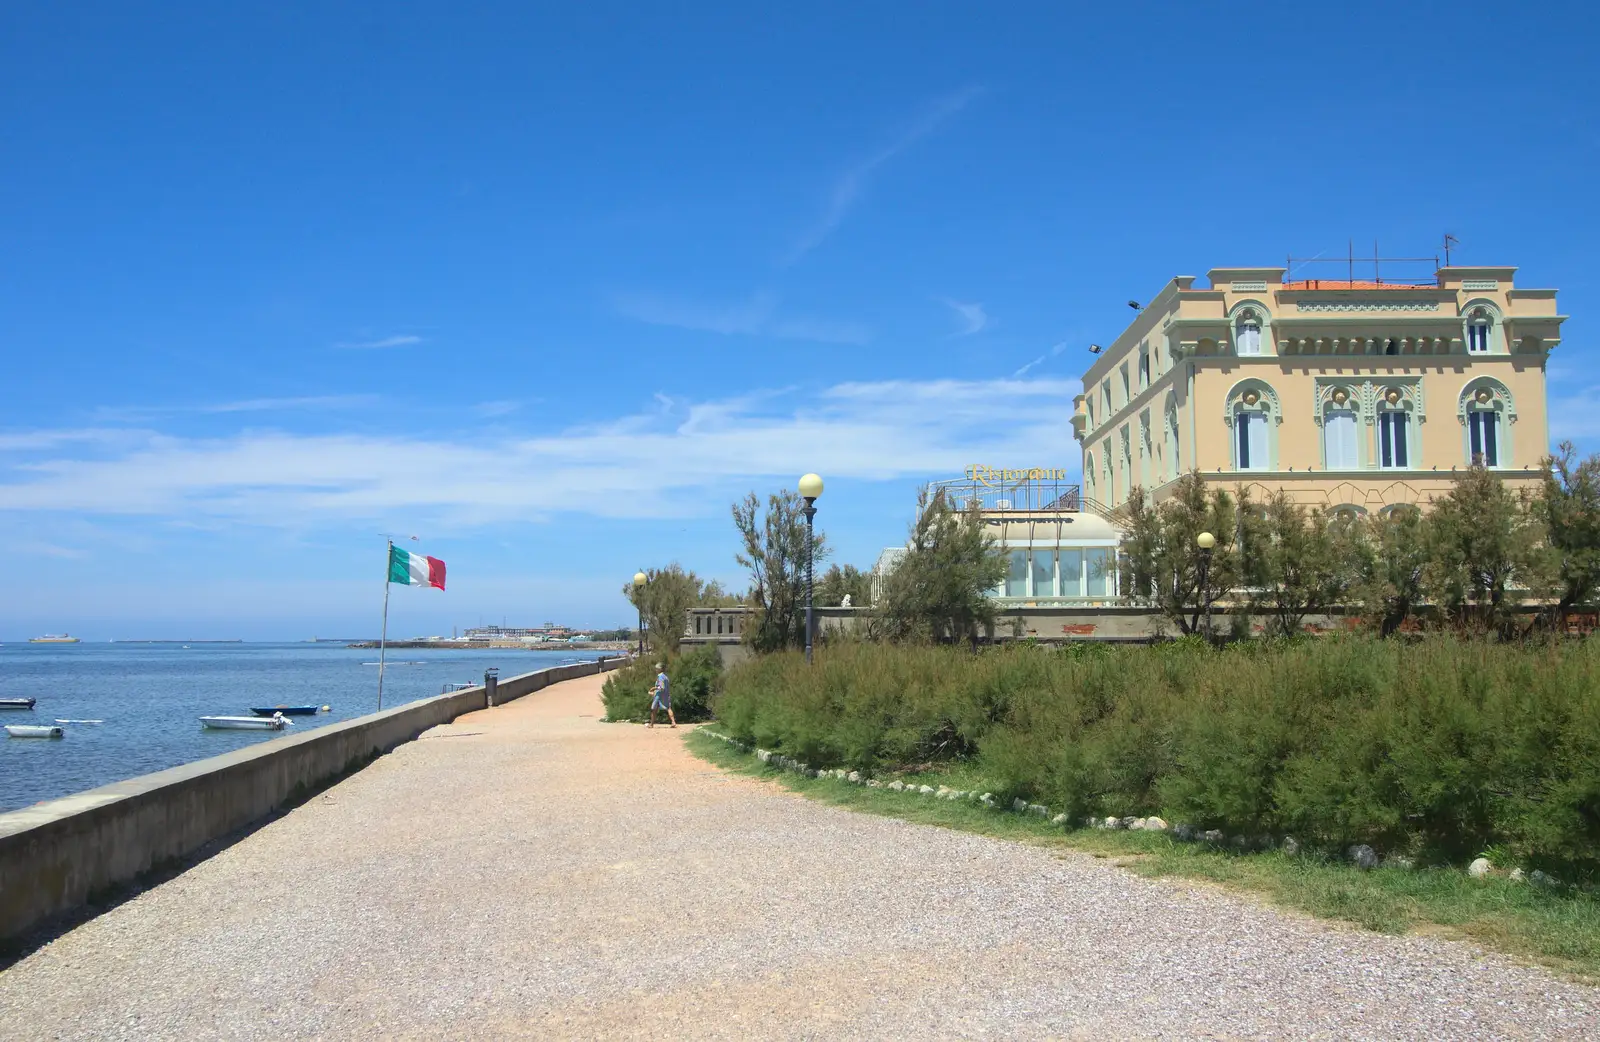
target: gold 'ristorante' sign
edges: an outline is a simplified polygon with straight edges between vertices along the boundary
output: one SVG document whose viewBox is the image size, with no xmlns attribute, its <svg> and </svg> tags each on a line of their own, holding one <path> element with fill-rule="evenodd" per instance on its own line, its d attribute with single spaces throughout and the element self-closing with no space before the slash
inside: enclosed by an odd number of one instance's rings
<svg viewBox="0 0 1600 1042">
<path fill-rule="evenodd" d="M 965 473 L 969 480 L 989 486 L 1008 486 L 1024 481 L 1058 481 L 1067 478 L 1067 470 L 1059 468 L 1035 468 L 1015 469 L 999 468 L 982 465 L 972 465 L 966 468 Z"/>
</svg>

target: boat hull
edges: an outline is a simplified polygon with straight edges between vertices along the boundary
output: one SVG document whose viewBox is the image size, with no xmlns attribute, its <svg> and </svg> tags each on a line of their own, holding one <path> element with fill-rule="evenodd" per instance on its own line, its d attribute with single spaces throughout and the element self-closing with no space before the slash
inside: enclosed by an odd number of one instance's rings
<svg viewBox="0 0 1600 1042">
<path fill-rule="evenodd" d="M 270 717 L 277 713 L 285 716 L 304 716 L 315 715 L 319 712 L 321 707 L 314 705 L 303 706 L 251 707 L 251 712 L 260 717 Z"/>
<path fill-rule="evenodd" d="M 38 725 L 7 725 L 3 727 L 10 737 L 15 738 L 59 739 L 64 737 L 64 729 L 58 726 Z"/>
<path fill-rule="evenodd" d="M 0 699 L 0 710 L 30 710 L 34 709 L 36 700 L 31 698 L 24 698 L 16 699 L 8 698 L 6 699 Z"/>
<path fill-rule="evenodd" d="M 281 716 L 266 717 L 201 716 L 200 721 L 204 727 L 211 729 L 252 730 L 283 730 L 289 722 Z"/>
</svg>

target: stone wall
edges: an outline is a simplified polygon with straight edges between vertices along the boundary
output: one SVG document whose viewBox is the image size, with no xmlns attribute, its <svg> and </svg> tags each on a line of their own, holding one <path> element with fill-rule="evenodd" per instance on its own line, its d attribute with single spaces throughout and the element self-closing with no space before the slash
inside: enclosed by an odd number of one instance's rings
<svg viewBox="0 0 1600 1042">
<path fill-rule="evenodd" d="M 427 730 L 485 706 L 485 688 L 478 686 L 428 699 L 105 786 L 0 815 L 0 938 L 14 938 L 53 916 L 82 905 L 101 892 L 136 879 L 143 873 L 171 864 L 309 794 Z M 505 679 L 498 685 L 497 704 L 525 696 L 548 685 L 617 668 L 624 657 L 544 669 Z"/>
</svg>

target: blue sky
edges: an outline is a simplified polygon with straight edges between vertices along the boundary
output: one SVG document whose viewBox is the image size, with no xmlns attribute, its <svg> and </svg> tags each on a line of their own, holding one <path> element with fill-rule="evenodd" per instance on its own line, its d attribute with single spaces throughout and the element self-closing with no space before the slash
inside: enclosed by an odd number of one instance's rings
<svg viewBox="0 0 1600 1042">
<path fill-rule="evenodd" d="M 451 566 L 450 591 L 396 590 L 392 628 L 405 635 L 494 620 L 624 624 L 632 616 L 617 589 L 637 567 L 675 561 L 740 587 L 728 503 L 816 470 L 829 480 L 819 519 L 841 559 L 865 566 L 903 536 L 918 484 L 973 464 L 1079 467 L 1068 419 L 1089 341 L 1107 342 L 1170 276 L 1381 245 L 1385 255 L 1431 255 L 1446 230 L 1463 241 L 1456 263 L 1520 265 L 1519 284 L 1558 286 L 1569 323 L 1552 363 L 1552 433 L 1600 450 L 1594 358 L 1596 93 L 1588 75 L 1598 18 L 1587 5 L 1357 4 L 1294 9 L 1159 5 L 814 3 L 756 12 L 747 5 L 11 3 L 0 7 L 0 332 L 6 408 L 0 419 L 0 537 L 8 547 L 11 596 L 0 600 L 0 640 L 67 628 L 88 638 L 365 636 L 377 630 L 384 532 L 408 535 Z"/>
</svg>

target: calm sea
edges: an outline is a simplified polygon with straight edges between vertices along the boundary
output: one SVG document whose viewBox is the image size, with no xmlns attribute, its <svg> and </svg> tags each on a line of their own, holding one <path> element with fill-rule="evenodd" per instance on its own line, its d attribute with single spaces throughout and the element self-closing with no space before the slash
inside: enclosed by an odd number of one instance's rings
<svg viewBox="0 0 1600 1042">
<path fill-rule="evenodd" d="M 0 698 L 31 697 L 38 699 L 34 711 L 0 711 L 0 724 L 53 724 L 58 719 L 99 719 L 100 725 L 66 724 L 63 740 L 10 739 L 0 730 L 0 811 L 13 809 L 374 712 L 377 707 L 377 651 L 328 643 L 177 645 L 111 644 L 40 645 L 8 643 L 0 647 Z M 485 667 L 498 666 L 502 677 L 600 657 L 603 652 L 427 649 L 391 649 L 384 684 L 384 708 L 439 694 L 446 682 L 481 682 Z M 328 704 L 332 713 L 296 718 L 288 731 L 214 731 L 201 728 L 200 715 L 249 715 L 250 706 Z"/>
</svg>

